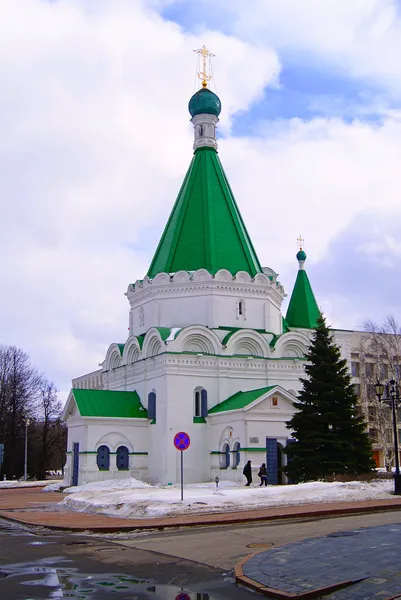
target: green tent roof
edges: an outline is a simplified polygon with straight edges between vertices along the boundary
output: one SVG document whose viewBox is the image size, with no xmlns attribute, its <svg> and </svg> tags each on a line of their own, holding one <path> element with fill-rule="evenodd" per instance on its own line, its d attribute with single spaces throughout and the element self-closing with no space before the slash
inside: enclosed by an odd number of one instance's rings
<svg viewBox="0 0 401 600">
<path fill-rule="evenodd" d="M 234 274 L 241 270 L 248 272 L 252 276 L 263 271 L 246 229 L 217 153 L 214 148 L 202 147 L 196 150 L 148 272 L 148 277 L 153 277 L 162 272 L 172 273 L 180 270 L 191 271 L 203 268 L 214 274 L 220 269 L 224 268 Z"/>
<path fill-rule="evenodd" d="M 254 401 L 278 386 L 269 386 L 244 392 L 240 391 L 230 397 L 214 407 L 208 411 L 208 414 L 213 414 L 227 411 L 243 409 Z"/>
<path fill-rule="evenodd" d="M 117 391 L 86 389 L 72 389 L 72 393 L 76 402 L 79 412 L 82 417 L 105 417 L 128 418 L 147 418 L 147 411 L 142 405 L 136 391 Z"/>
<path fill-rule="evenodd" d="M 290 327 L 298 327 L 314 329 L 317 325 L 317 322 L 320 312 L 309 281 L 306 271 L 302 269 L 299 269 L 291 297 L 286 316 L 286 325 Z"/>
</svg>

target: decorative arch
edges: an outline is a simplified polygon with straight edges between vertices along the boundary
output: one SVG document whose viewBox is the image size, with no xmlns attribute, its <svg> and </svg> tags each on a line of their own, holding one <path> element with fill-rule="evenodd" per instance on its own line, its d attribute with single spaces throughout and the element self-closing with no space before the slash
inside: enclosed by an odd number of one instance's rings
<svg viewBox="0 0 401 600">
<path fill-rule="evenodd" d="M 269 278 L 266 274 L 259 273 L 257 274 L 256 274 L 254 278 L 254 282 L 261 285 L 270 285 L 271 282 Z"/>
<path fill-rule="evenodd" d="M 243 355 L 259 357 L 267 357 L 269 354 L 269 350 L 267 341 L 260 333 L 250 330 L 241 330 L 232 335 L 227 343 L 227 353 L 234 355 Z"/>
<path fill-rule="evenodd" d="M 147 333 L 144 341 L 143 346 L 142 352 L 143 356 L 147 358 L 155 356 L 161 353 L 164 343 L 161 337 L 159 331 L 155 328 L 151 328 Z"/>
<path fill-rule="evenodd" d="M 221 344 L 220 340 L 216 334 L 205 327 L 199 326 L 192 326 L 184 329 L 179 333 L 176 339 L 177 345 L 179 346 L 178 350 L 206 354 L 219 354 L 221 350 Z"/>
<path fill-rule="evenodd" d="M 275 353 L 276 357 L 291 358 L 304 358 L 307 353 L 307 349 L 310 343 L 309 337 L 303 333 L 294 331 L 291 331 L 281 336 L 277 342 L 275 348 Z"/>
<path fill-rule="evenodd" d="M 112 431 L 99 438 L 95 445 L 95 451 L 102 445 L 107 445 L 111 452 L 115 452 L 119 446 L 125 446 L 129 449 L 129 453 L 133 451 L 133 446 L 129 438 L 123 434 L 117 431 Z"/>
<path fill-rule="evenodd" d="M 232 275 L 228 270 L 224 269 L 220 269 L 215 275 L 215 279 L 219 281 L 231 281 L 233 280 L 233 276 Z"/>
<path fill-rule="evenodd" d="M 124 349 L 123 358 L 123 362 L 128 365 L 133 363 L 139 360 L 141 352 L 140 347 L 138 341 L 136 337 L 131 337 L 127 342 Z"/>
<path fill-rule="evenodd" d="M 235 276 L 235 281 L 241 283 L 251 283 L 252 281 L 252 279 L 248 272 L 243 271 L 239 271 Z"/>
<path fill-rule="evenodd" d="M 171 281 L 170 275 L 166 273 L 158 273 L 153 280 L 152 279 L 154 285 L 165 285 L 170 283 Z"/>
<path fill-rule="evenodd" d="M 199 269 L 193 273 L 192 278 L 191 276 L 192 281 L 209 281 L 213 279 L 212 275 L 205 269 Z"/>
<path fill-rule="evenodd" d="M 103 364 L 103 369 L 108 370 L 113 369 L 119 367 L 122 363 L 122 354 L 121 349 L 119 345 L 115 343 L 110 345 L 107 351 L 105 360 Z"/>
<path fill-rule="evenodd" d="M 190 278 L 189 274 L 187 271 L 181 270 L 175 273 L 172 277 L 172 281 L 175 283 L 185 283 L 189 282 Z"/>
</svg>

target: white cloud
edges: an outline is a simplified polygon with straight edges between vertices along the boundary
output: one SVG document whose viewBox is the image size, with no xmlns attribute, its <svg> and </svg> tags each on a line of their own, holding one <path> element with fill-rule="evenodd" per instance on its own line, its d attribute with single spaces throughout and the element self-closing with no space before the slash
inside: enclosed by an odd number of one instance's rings
<svg viewBox="0 0 401 600">
<path fill-rule="evenodd" d="M 53 4 L 44 0 L 4 0 L 0 5 L 0 75 L 3 90 L 0 96 L 1 166 L 0 182 L 2 209 L 0 248 L 7 260 L 1 260 L 2 295 L 0 301 L 2 342 L 17 344 L 30 352 L 35 363 L 66 390 L 70 377 L 95 368 L 109 342 L 125 340 L 127 335 L 128 305 L 123 295 L 129 282 L 144 276 L 157 241 L 191 157 L 192 133 L 186 105 L 193 90 L 196 63 L 192 50 L 207 42 L 222 59 L 214 69 L 225 108 L 221 127 L 228 132 L 230 111 L 245 109 L 276 75 L 279 65 L 276 54 L 213 31 L 201 38 L 183 33 L 177 25 L 162 20 L 146 3 L 119 1 L 105 2 L 62 0 Z M 250 62 L 256 66 L 252 72 L 248 67 Z"/>
<path fill-rule="evenodd" d="M 2 294 L 0 298 L 0 325 L 3 343 L 15 343 L 31 353 L 34 362 L 61 386 L 65 396 L 71 377 L 94 369 L 104 356 L 104 350 L 112 341 L 124 341 L 127 335 L 128 305 L 123 295 L 129 282 L 143 277 L 191 157 L 192 133 L 186 106 L 193 89 L 195 62 L 192 50 L 206 43 L 216 55 L 214 71 L 223 106 L 221 128 L 226 136 L 220 143 L 220 155 L 262 262 L 279 270 L 288 291 L 295 276 L 296 239 L 301 232 L 305 238 L 309 264 L 326 256 L 327 244 L 362 208 L 393 213 L 398 207 L 399 160 L 401 143 L 401 122 L 397 112 L 385 113 L 382 125 L 321 119 L 259 124 L 258 139 L 230 137 L 230 119 L 235 111 L 247 110 L 267 84 L 274 84 L 280 67 L 276 52 L 267 45 L 268 35 L 258 46 L 215 31 L 207 31 L 198 37 L 183 32 L 176 24 L 164 21 L 149 8 L 157 4 L 114 0 L 110 2 L 67 0 L 51 3 L 41 0 L 4 0 L 0 5 L 0 75 L 3 90 L 0 96 L 1 164 L 0 182 L 2 210 L 0 238 Z M 283 23 L 270 19 L 277 41 L 288 34 Z M 299 32 L 308 31 L 299 14 Z M 258 20 L 268 22 L 262 12 Z M 290 8 L 283 0 L 282 10 Z"/>
<path fill-rule="evenodd" d="M 399 59 L 401 52 L 401 13 L 398 0 L 249 0 L 245 2 L 239 0 L 198 0 L 203 14 L 209 13 L 209 23 L 217 12 L 226 30 L 239 37 L 262 45 L 267 44 L 276 48 L 281 52 L 290 53 L 300 65 L 322 64 L 353 76 L 371 79 L 400 95 L 401 89 L 401 65 Z M 193 0 L 178 0 L 177 5 L 190 5 Z"/>
</svg>

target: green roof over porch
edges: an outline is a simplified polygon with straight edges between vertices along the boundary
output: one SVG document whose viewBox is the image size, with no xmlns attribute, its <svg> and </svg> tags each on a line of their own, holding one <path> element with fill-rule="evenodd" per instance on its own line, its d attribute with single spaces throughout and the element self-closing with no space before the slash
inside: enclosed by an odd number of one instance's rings
<svg viewBox="0 0 401 600">
<path fill-rule="evenodd" d="M 276 385 L 247 391 L 246 392 L 240 391 L 233 395 L 228 398 L 208 411 L 208 414 L 214 414 L 222 412 L 242 409 L 250 404 L 270 391 L 277 387 Z"/>
<path fill-rule="evenodd" d="M 263 271 L 247 231 L 216 150 L 208 147 L 201 147 L 196 150 L 151 264 L 147 276 L 154 277 L 160 272 L 173 273 L 180 270 L 193 271 L 203 268 L 214 274 L 220 269 L 226 269 L 234 275 L 239 271 L 246 271 L 252 276 Z"/>
<path fill-rule="evenodd" d="M 147 411 L 142 405 L 139 397 L 136 391 L 116 391 L 88 389 L 77 389 L 73 388 L 72 393 L 77 405 L 79 412 L 82 417 L 141 418 L 147 418 Z"/>
</svg>

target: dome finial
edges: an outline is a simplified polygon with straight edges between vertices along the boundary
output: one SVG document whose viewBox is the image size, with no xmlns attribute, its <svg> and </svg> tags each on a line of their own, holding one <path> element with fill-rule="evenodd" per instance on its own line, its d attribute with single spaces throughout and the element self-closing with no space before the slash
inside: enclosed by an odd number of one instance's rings
<svg viewBox="0 0 401 600">
<path fill-rule="evenodd" d="M 300 251 L 304 250 L 303 249 L 303 246 L 304 240 L 300 234 L 299 238 L 297 238 L 297 243 L 298 241 Z"/>
<path fill-rule="evenodd" d="M 300 270 L 304 269 L 304 263 L 307 257 L 307 256 L 303 249 L 304 240 L 301 235 L 297 240 L 297 241 L 299 245 L 299 250 L 296 256 L 297 259 L 299 263 L 299 266 Z"/>
<path fill-rule="evenodd" d="M 198 76 L 202 81 L 202 87 L 207 89 L 207 82 L 212 79 L 211 68 L 211 58 L 215 56 L 215 55 L 208 51 L 205 45 L 203 45 L 202 48 L 194 50 L 198 55 L 202 57 L 202 70 L 198 71 Z"/>
</svg>

